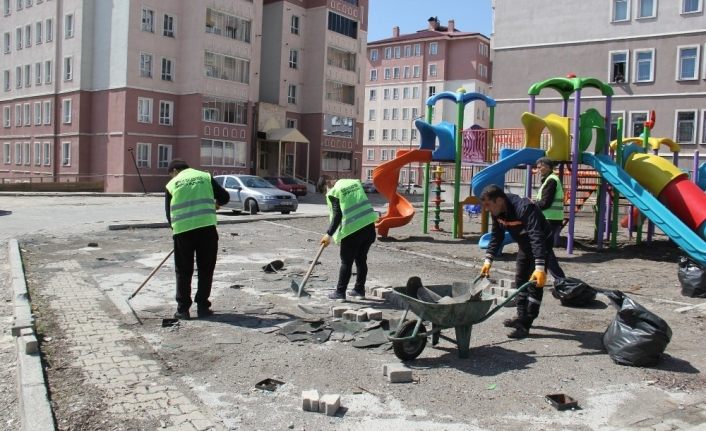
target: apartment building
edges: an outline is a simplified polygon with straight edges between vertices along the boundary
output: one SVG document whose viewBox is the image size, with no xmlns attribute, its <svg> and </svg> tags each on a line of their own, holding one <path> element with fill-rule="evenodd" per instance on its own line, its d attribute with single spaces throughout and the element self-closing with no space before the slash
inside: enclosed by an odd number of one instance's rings
<svg viewBox="0 0 706 431">
<path fill-rule="evenodd" d="M 706 19 L 703 0 L 594 0 L 578 2 L 559 2 L 548 0 L 494 0 L 493 62 L 494 66 L 492 95 L 497 99 L 496 127 L 520 127 L 520 115 L 528 109 L 527 91 L 533 83 L 555 76 L 565 76 L 570 73 L 599 78 L 613 87 L 614 93 L 611 116 L 614 128 L 618 118 L 624 118 L 624 136 L 639 136 L 651 110 L 656 112 L 656 124 L 651 135 L 672 138 L 682 146 L 682 152 L 689 153 L 706 145 L 706 62 L 703 57 L 706 46 Z M 543 94 L 537 100 L 537 113 L 561 112 L 558 94 Z M 606 104 L 596 92 L 587 91 L 582 96 L 582 110 L 593 107 L 604 113 Z"/>
<path fill-rule="evenodd" d="M 3 36 L 0 70 L 2 74 L 0 144 L 3 148 L 0 177 L 14 181 L 81 181 L 89 179 L 103 182 L 105 191 L 161 191 L 169 178 L 165 169 L 172 158 L 184 158 L 194 167 L 215 173 L 295 174 L 315 180 L 328 159 L 351 161 L 345 170 L 338 164 L 328 171 L 342 176 L 355 174 L 355 136 L 360 136 L 356 100 L 361 100 L 354 71 L 335 66 L 336 59 L 320 60 L 322 54 L 334 47 L 353 53 L 364 53 L 368 2 L 349 1 L 297 0 L 273 2 L 258 0 L 162 0 L 109 2 L 85 0 L 3 0 L 0 20 Z M 290 62 L 273 61 L 275 44 L 296 43 L 308 49 L 313 49 L 302 70 L 290 76 Z M 272 74 L 282 78 L 283 92 L 273 97 L 270 80 L 261 86 L 263 75 L 269 80 Z M 352 129 L 349 136 L 328 138 L 342 129 Z M 268 71 L 263 73 L 260 62 L 265 57 Z M 328 155 L 329 148 L 347 155 Z M 349 74 L 337 77 L 338 68 Z M 331 91 L 322 91 L 330 81 Z M 287 40 L 272 39 L 271 33 Z M 276 64 L 282 71 L 270 70 Z M 286 27 L 277 23 L 287 19 Z"/>
<path fill-rule="evenodd" d="M 409 34 L 400 34 L 399 27 L 394 27 L 390 38 L 369 42 L 367 51 L 368 72 L 365 81 L 365 111 L 364 156 L 361 178 L 369 180 L 375 167 L 384 162 L 395 158 L 397 150 L 418 147 L 419 142 L 414 120 L 426 115 L 426 99 L 439 92 L 456 91 L 463 88 L 468 92 L 488 93 L 491 76 L 490 43 L 489 38 L 479 33 L 461 31 L 455 27 L 455 21 L 450 19 L 445 27 L 436 17 L 430 17 L 426 28 Z M 488 127 L 488 112 L 483 102 L 472 102 L 466 105 L 464 116 L 464 129 L 474 125 Z M 439 102 L 434 110 L 433 125 L 442 121 L 456 122 L 456 107 L 454 103 Z M 421 167 L 416 165 L 400 171 L 400 184 L 419 183 L 421 179 Z"/>
</svg>

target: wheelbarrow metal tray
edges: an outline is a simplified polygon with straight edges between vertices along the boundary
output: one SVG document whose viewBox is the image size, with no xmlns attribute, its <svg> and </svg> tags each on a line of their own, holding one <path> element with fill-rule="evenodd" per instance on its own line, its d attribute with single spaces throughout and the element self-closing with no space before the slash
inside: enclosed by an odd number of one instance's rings
<svg viewBox="0 0 706 431">
<path fill-rule="evenodd" d="M 458 303 L 443 304 L 433 303 L 422 301 L 409 295 L 409 288 L 405 286 L 392 288 L 394 293 L 413 313 L 436 326 L 443 328 L 450 328 L 460 326 L 472 325 L 481 322 L 485 318 L 492 305 L 494 304 L 495 298 L 483 292 L 481 300 Z M 441 296 L 450 296 L 451 292 L 451 286 L 446 286 L 442 285 L 436 286 L 426 286 L 426 288 Z"/>
</svg>

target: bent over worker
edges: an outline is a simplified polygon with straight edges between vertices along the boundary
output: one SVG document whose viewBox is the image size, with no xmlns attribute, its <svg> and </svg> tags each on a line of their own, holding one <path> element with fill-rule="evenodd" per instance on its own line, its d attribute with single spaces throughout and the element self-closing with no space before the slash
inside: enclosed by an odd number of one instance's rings
<svg viewBox="0 0 706 431">
<path fill-rule="evenodd" d="M 327 200 L 330 216 L 330 224 L 326 234 L 321 238 L 320 243 L 325 246 L 329 246 L 332 236 L 336 243 L 340 243 L 340 254 L 341 264 L 336 289 L 329 295 L 329 299 L 346 299 L 346 290 L 352 274 L 352 266 L 355 261 L 356 268 L 356 278 L 354 289 L 347 292 L 349 296 L 365 298 L 365 284 L 368 270 L 367 263 L 367 255 L 371 246 L 375 240 L 376 234 L 374 224 L 377 220 L 378 216 L 369 201 L 360 181 L 355 179 L 339 179 L 327 193 Z"/>
<path fill-rule="evenodd" d="M 190 317 L 189 309 L 194 301 L 197 305 L 197 317 L 207 317 L 213 314 L 209 300 L 217 256 L 218 242 L 216 207 L 227 204 L 230 198 L 228 192 L 212 179 L 209 173 L 190 168 L 184 160 L 174 159 L 167 168 L 172 179 L 166 184 L 165 203 L 166 217 L 173 231 L 177 310 L 173 317 L 187 321 Z M 194 255 L 198 271 L 198 287 L 193 302 L 191 296 L 191 283 L 194 267 Z"/>
<path fill-rule="evenodd" d="M 511 338 L 522 338 L 526 337 L 533 322 L 538 316 L 543 295 L 543 288 L 546 282 L 546 262 L 553 260 L 552 265 L 559 266 L 552 249 L 553 242 L 551 226 L 535 203 L 529 199 L 505 192 L 498 185 L 489 185 L 483 189 L 480 198 L 482 206 L 492 214 L 492 234 L 480 275 L 488 276 L 492 265 L 493 259 L 504 239 L 505 231 L 509 232 L 518 245 L 516 264 L 515 282 L 518 287 L 531 280 L 536 283 L 517 295 L 517 316 L 504 322 L 505 326 L 515 328 L 507 336 Z"/>
<path fill-rule="evenodd" d="M 558 175 L 553 172 L 554 162 L 545 156 L 536 161 L 536 167 L 540 172 L 542 180 L 542 184 L 538 191 L 538 198 L 535 202 L 551 226 L 552 230 L 553 245 L 558 244 L 559 238 L 559 234 L 563 226 L 564 214 L 564 194 L 562 184 Z M 558 265 L 554 265 L 555 261 L 547 261 L 547 268 L 549 272 L 554 278 L 556 283 L 565 278 L 564 272 Z"/>
</svg>

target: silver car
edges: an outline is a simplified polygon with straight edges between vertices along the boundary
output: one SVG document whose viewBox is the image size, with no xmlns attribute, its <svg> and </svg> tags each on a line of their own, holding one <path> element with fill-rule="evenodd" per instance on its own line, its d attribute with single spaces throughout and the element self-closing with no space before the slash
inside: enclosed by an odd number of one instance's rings
<svg viewBox="0 0 706 431">
<path fill-rule="evenodd" d="M 226 189 L 230 196 L 230 202 L 224 206 L 236 212 L 246 211 L 251 214 L 255 214 L 261 211 L 265 212 L 270 211 L 279 211 L 283 214 L 287 214 L 298 209 L 298 202 L 295 195 L 277 188 L 261 177 L 249 175 L 220 175 L 214 177 L 215 181 L 220 185 Z"/>
</svg>

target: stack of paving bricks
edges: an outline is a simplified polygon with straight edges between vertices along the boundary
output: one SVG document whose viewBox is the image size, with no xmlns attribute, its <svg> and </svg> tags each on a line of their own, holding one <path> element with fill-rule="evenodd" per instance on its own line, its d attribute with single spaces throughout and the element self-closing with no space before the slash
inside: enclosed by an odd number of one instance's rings
<svg viewBox="0 0 706 431">
<path fill-rule="evenodd" d="M 334 416 L 340 407 L 340 395 L 336 394 L 328 394 L 321 396 L 317 390 L 302 391 L 302 407 L 304 411 L 324 413 L 328 416 Z"/>
<path fill-rule="evenodd" d="M 342 306 L 336 306 L 332 307 L 331 312 L 333 317 L 340 318 L 347 320 L 359 322 L 366 322 L 370 320 L 382 320 L 382 311 L 370 308 L 354 309 L 344 305 Z"/>
<path fill-rule="evenodd" d="M 496 304 L 503 301 L 510 296 L 516 292 L 516 285 L 514 280 L 506 279 L 500 279 L 497 284 L 492 284 L 484 289 L 485 292 L 495 297 Z M 515 300 L 513 299 L 514 300 L 509 303 L 505 305 L 509 306 L 514 306 Z"/>
</svg>

